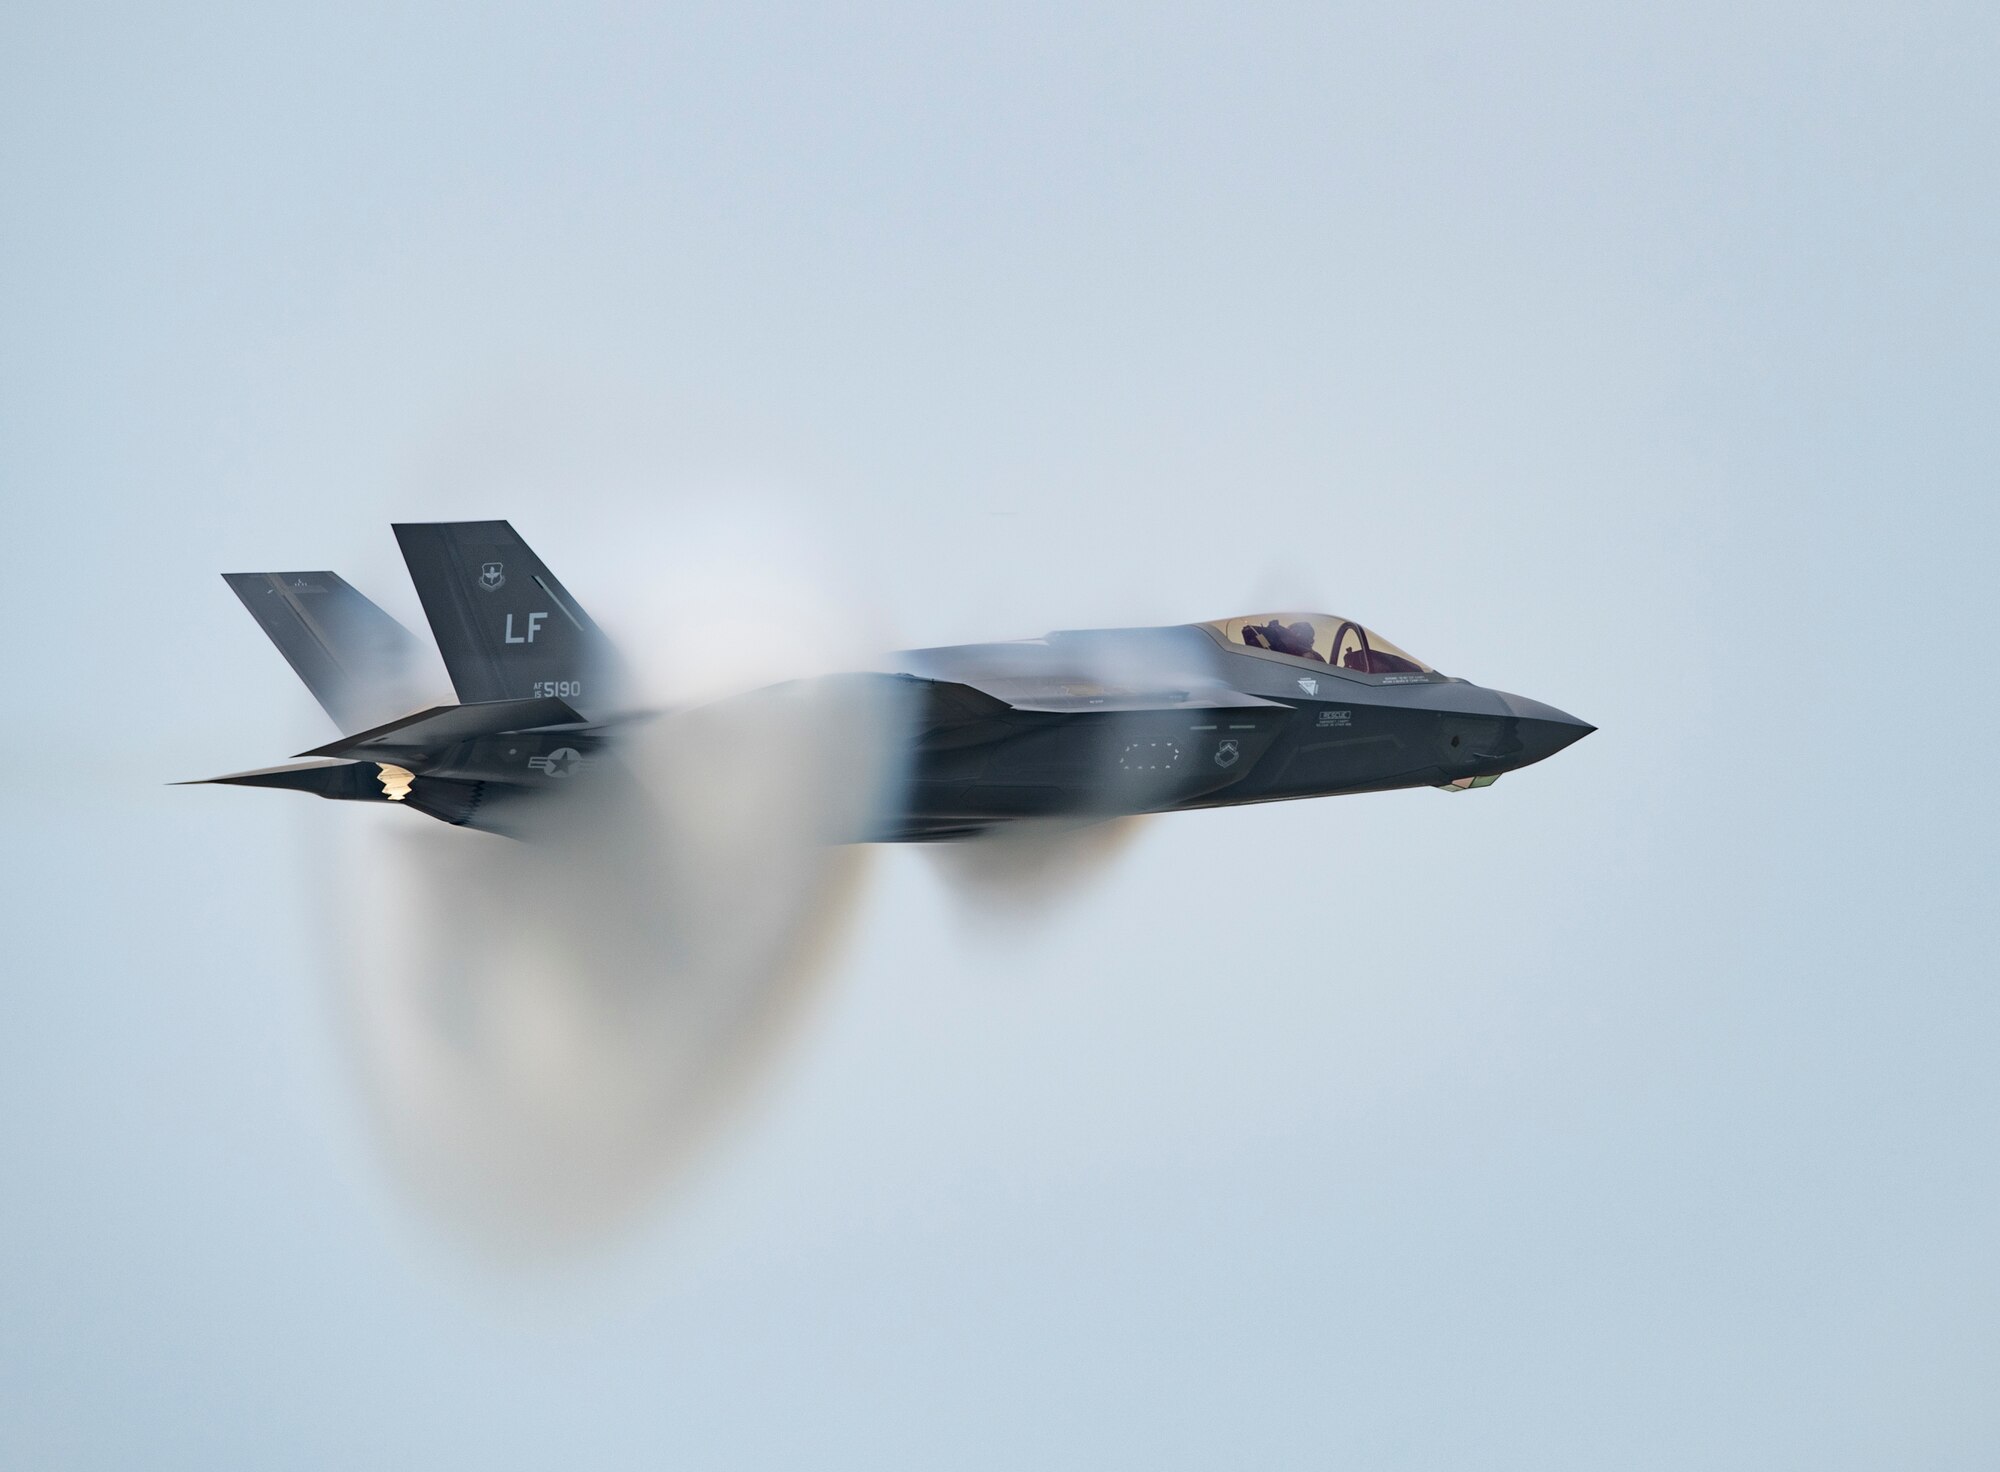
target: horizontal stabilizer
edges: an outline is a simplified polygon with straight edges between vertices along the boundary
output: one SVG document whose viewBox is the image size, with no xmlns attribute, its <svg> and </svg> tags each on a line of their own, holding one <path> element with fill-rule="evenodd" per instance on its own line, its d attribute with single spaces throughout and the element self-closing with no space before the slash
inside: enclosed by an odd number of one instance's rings
<svg viewBox="0 0 2000 1472">
<path fill-rule="evenodd" d="M 302 791 L 333 800 L 396 802 L 455 826 L 490 827 L 476 818 L 486 798 L 486 783 L 428 776 L 418 777 L 400 767 L 368 761 L 324 761 L 246 771 L 179 785 L 232 785 Z"/>
<path fill-rule="evenodd" d="M 582 724 L 585 718 L 561 698 L 545 697 L 440 706 L 340 739 L 299 755 L 304 756 L 350 757 L 415 750 L 435 750 L 478 738 L 549 727 Z"/>
<path fill-rule="evenodd" d="M 351 800 L 387 800 L 379 778 L 379 767 L 373 762 L 321 761 L 241 772 L 174 785 L 232 785 L 301 791 L 332 799 Z"/>
<path fill-rule="evenodd" d="M 422 701 L 414 683 L 423 650 L 415 637 L 398 622 L 336 574 L 329 571 L 228 573 L 223 577 L 328 714 L 343 730 L 365 725 L 408 710 Z"/>
</svg>

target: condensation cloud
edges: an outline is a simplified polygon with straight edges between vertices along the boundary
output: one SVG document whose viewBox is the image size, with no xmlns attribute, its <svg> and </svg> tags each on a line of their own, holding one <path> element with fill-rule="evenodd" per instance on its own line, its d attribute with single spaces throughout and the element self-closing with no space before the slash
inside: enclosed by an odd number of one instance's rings
<svg viewBox="0 0 2000 1472">
<path fill-rule="evenodd" d="M 338 903 L 336 982 L 369 1105 L 394 1170 L 416 1199 L 455 1230 L 509 1253 L 589 1240 L 628 1222 L 672 1183 L 796 1019 L 855 896 L 869 850 L 842 841 L 867 831 L 894 788 L 903 717 L 890 683 L 811 678 L 854 661 L 862 638 L 853 600 L 837 596 L 794 537 L 744 517 L 623 529 L 634 552 L 620 596 L 585 596 L 625 655 L 634 713 L 573 801 L 549 807 L 518 840 L 405 820 L 348 828 L 328 891 Z"/>
</svg>

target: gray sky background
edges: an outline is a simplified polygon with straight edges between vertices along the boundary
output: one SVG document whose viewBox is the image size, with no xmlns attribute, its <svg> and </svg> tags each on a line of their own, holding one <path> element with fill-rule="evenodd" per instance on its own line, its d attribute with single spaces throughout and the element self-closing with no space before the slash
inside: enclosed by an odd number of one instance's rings
<svg viewBox="0 0 2000 1472">
<path fill-rule="evenodd" d="M 0 1460 L 16 1466 L 1986 1467 L 2000 1455 L 1992 659 L 2000 25 L 1990 5 L 1461 5 L 344 7 L 335 12 L 11 5 L 0 26 L 0 473 L 10 537 L 5 1028 L 0 1039 Z M 521 1277 L 470 1262 L 396 1195 L 376 1155 L 326 995 L 309 854 L 357 814 L 343 806 L 161 784 L 284 759 L 325 732 L 216 572 L 333 565 L 414 622 L 387 521 L 508 515 L 593 607 L 646 574 L 646 533 L 753 505 L 791 524 L 887 638 L 911 645 L 1312 605 L 1360 617 L 1443 669 L 1572 709 L 1602 730 L 1556 760 L 1465 798 L 1418 792 L 1156 820 L 1091 890 L 1004 936 L 975 924 L 921 853 L 880 854 L 850 939 L 766 1087 L 677 1198 L 601 1257 Z"/>
</svg>

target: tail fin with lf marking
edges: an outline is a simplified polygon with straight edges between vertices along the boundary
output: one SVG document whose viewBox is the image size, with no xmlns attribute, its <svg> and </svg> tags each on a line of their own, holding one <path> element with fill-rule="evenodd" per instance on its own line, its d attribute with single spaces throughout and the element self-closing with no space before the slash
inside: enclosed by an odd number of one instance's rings
<svg viewBox="0 0 2000 1472">
<path fill-rule="evenodd" d="M 459 699 L 463 703 L 558 698 L 586 709 L 605 710 L 612 692 L 604 686 L 613 677 L 607 640 L 582 608 L 506 521 L 400 524 L 393 528 Z"/>
<path fill-rule="evenodd" d="M 578 708 L 587 698 L 600 713 L 611 703 L 609 647 L 596 626 L 506 521 L 398 525 L 397 536 L 461 705 L 445 705 L 418 685 L 428 661 L 410 632 L 332 572 L 230 574 L 226 581 L 346 735 L 306 755 L 340 759 L 229 774 L 210 783 L 300 791 L 331 799 L 398 804 L 456 825 L 526 835 L 529 815 L 549 794 L 574 792 L 576 775 L 599 760 L 602 731 Z"/>
</svg>

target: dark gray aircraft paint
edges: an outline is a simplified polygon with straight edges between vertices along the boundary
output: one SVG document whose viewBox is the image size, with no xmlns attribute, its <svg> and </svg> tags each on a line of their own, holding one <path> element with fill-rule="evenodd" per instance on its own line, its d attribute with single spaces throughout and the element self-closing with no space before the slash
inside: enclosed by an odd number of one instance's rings
<svg viewBox="0 0 2000 1472">
<path fill-rule="evenodd" d="M 1288 613 L 1167 627 L 1059 632 L 1042 639 L 908 651 L 876 670 L 822 679 L 834 712 L 857 701 L 897 715 L 906 777 L 875 829 L 841 836 L 874 842 L 970 838 L 1004 823 L 1043 818 L 1082 819 L 1414 787 L 1467 791 L 1555 754 L 1595 728 L 1549 705 L 1441 674 L 1351 619 Z M 400 525 L 394 530 L 460 703 L 412 711 L 410 668 L 418 642 L 393 619 L 332 572 L 232 574 L 225 578 L 341 730 L 374 723 L 305 754 L 316 761 L 208 779 L 217 783 L 290 789 L 338 799 L 400 803 L 452 824 L 517 833 L 524 817 L 615 772 L 618 727 L 651 714 L 621 709 L 616 661 L 598 626 L 505 521 Z"/>
</svg>

